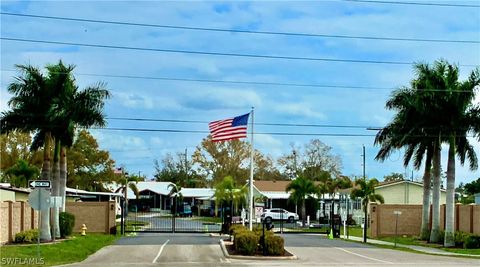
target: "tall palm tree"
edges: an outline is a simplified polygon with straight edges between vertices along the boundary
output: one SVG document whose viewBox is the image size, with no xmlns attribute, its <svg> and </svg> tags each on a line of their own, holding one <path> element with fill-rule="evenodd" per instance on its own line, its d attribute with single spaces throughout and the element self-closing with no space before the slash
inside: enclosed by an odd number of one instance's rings
<svg viewBox="0 0 480 267">
<path fill-rule="evenodd" d="M 75 68 L 75 65 L 64 65 L 62 61 L 57 64 L 47 66 L 49 86 L 55 89 L 58 94 L 53 100 L 52 106 L 49 110 L 49 116 L 52 120 L 55 126 L 54 136 L 57 140 L 54 159 L 57 158 L 54 162 L 58 169 L 58 179 L 56 183 L 57 188 L 56 193 L 65 200 L 66 178 L 66 148 L 72 147 L 76 128 L 88 128 L 93 126 L 102 127 L 106 125 L 105 115 L 103 113 L 104 101 L 110 97 L 109 93 L 106 89 L 104 83 L 99 83 L 81 90 L 76 85 L 75 79 L 72 73 Z M 64 212 L 65 205 L 61 208 Z"/>
<path fill-rule="evenodd" d="M 386 109 L 398 111 L 391 123 L 380 130 L 375 139 L 375 144 L 382 146 L 374 159 L 382 162 L 390 156 L 393 151 L 405 147 L 404 162 L 404 166 L 408 166 L 413 156 L 414 160 L 414 168 L 420 169 L 425 153 L 426 155 L 424 167 L 423 182 L 422 219 L 421 230 L 421 238 L 427 241 L 430 235 L 429 223 L 431 184 L 431 171 L 434 139 L 424 132 L 418 130 L 412 131 L 412 127 L 416 127 L 411 123 L 418 120 L 418 111 L 415 106 L 416 102 L 416 96 L 414 91 L 403 88 L 394 92 L 391 99 L 387 100 Z"/>
<path fill-rule="evenodd" d="M 48 116 L 48 111 L 51 106 L 52 100 L 56 94 L 47 84 L 47 78 L 43 75 L 39 69 L 28 65 L 15 65 L 21 74 L 13 79 L 16 80 L 10 84 L 7 89 L 13 96 L 8 103 L 11 109 L 2 113 L 2 118 L 0 126 L 2 133 L 8 133 L 14 130 L 26 132 L 34 132 L 37 142 L 41 137 L 43 144 L 43 163 L 41 173 L 41 179 L 50 180 L 51 176 L 50 157 L 52 125 L 51 120 Z M 51 240 L 50 227 L 50 217 L 49 210 L 42 211 L 40 239 L 46 241 Z M 31 149 L 38 148 L 33 141 Z"/>
<path fill-rule="evenodd" d="M 286 192 L 290 192 L 290 199 L 296 202 L 301 204 L 301 213 L 302 223 L 305 227 L 306 221 L 305 199 L 313 194 L 316 194 L 318 190 L 317 189 L 313 181 L 302 177 L 298 177 L 291 182 L 286 188 Z"/>
<path fill-rule="evenodd" d="M 445 230 L 444 247 L 450 247 L 455 246 L 454 230 L 455 178 L 455 156 L 458 155 L 461 165 L 463 165 L 468 157 L 470 170 L 474 170 L 478 168 L 478 162 L 476 154 L 473 147 L 467 138 L 467 134 L 475 129 L 475 122 L 479 120 L 480 114 L 477 114 L 473 104 L 476 87 L 480 85 L 480 74 L 479 69 L 472 71 L 468 79 L 463 82 L 458 82 L 458 67 L 450 65 L 448 65 L 449 73 L 447 82 L 449 86 L 446 87 L 445 108 L 449 111 L 446 118 L 447 126 L 447 138 L 446 142 L 449 144 L 447 174 L 447 193 L 445 221 Z"/>
<path fill-rule="evenodd" d="M 368 218 L 368 206 L 370 202 L 377 202 L 384 203 L 384 199 L 382 195 L 375 193 L 375 187 L 380 183 L 375 179 L 371 179 L 367 181 L 363 179 L 357 179 L 355 182 L 357 188 L 354 188 L 351 193 L 351 198 L 354 199 L 360 198 L 362 200 L 362 204 L 364 211 L 365 218 L 364 235 L 364 242 L 366 243 L 367 232 Z"/>
</svg>

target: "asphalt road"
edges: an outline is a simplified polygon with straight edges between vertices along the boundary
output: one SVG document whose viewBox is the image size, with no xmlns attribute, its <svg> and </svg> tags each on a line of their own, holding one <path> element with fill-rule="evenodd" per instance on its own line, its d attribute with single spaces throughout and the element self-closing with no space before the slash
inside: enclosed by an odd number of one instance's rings
<svg viewBox="0 0 480 267">
<path fill-rule="evenodd" d="M 367 245 L 339 240 L 330 240 L 318 235 L 298 234 L 288 234 L 284 235 L 287 250 L 298 256 L 298 260 L 269 261 L 265 260 L 237 260 L 225 258 L 218 244 L 219 237 L 210 237 L 206 234 L 148 234 L 122 238 L 114 245 L 103 248 L 83 262 L 72 265 L 80 267 L 87 266 L 113 266 L 117 267 L 128 266 L 290 266 L 417 266 L 456 266 L 480 266 L 480 259 L 472 259 L 427 255 L 380 248 Z"/>
</svg>

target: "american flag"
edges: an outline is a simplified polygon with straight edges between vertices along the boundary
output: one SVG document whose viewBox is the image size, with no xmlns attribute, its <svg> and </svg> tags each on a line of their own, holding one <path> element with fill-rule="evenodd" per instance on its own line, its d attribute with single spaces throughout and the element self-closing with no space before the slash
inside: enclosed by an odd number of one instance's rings
<svg viewBox="0 0 480 267">
<path fill-rule="evenodd" d="M 113 174 L 123 174 L 123 168 L 121 167 L 119 168 L 114 168 L 113 172 L 115 173 Z"/>
<path fill-rule="evenodd" d="M 236 139 L 243 138 L 247 136 L 247 128 L 249 113 L 243 115 L 223 120 L 219 120 L 211 122 L 209 124 L 210 133 L 212 137 L 212 141 L 216 142 L 217 141 L 223 141 Z"/>
</svg>

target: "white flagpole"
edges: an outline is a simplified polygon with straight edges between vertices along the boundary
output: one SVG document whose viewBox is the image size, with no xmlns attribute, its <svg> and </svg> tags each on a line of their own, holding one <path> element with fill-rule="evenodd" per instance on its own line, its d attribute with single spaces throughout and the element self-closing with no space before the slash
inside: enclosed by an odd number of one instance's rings
<svg viewBox="0 0 480 267">
<path fill-rule="evenodd" d="M 253 173 L 254 157 L 254 134 L 253 136 L 254 130 L 254 107 L 252 107 L 251 114 L 251 151 L 250 168 L 249 189 L 249 230 L 252 230 L 253 227 L 252 224 L 254 212 L 253 209 L 254 209 L 253 196 L 253 177 L 254 171 Z"/>
</svg>

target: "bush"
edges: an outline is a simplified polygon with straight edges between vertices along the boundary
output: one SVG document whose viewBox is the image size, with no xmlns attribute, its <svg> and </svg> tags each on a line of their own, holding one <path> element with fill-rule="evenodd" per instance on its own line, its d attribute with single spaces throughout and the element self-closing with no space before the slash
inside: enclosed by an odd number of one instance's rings
<svg viewBox="0 0 480 267">
<path fill-rule="evenodd" d="M 265 241 L 268 255 L 280 256 L 284 254 L 284 240 L 283 238 L 279 236 L 274 236 L 273 234 L 271 235 L 266 235 L 265 237 Z"/>
<path fill-rule="evenodd" d="M 463 247 L 463 245 L 465 241 L 470 235 L 469 233 L 461 232 L 455 232 L 454 241 L 455 239 L 455 246 L 459 247 Z"/>
<path fill-rule="evenodd" d="M 259 232 L 255 232 L 255 233 L 259 238 L 259 249 L 262 253 L 263 249 L 263 235 L 261 231 Z M 270 237 L 274 236 L 274 233 L 271 231 L 269 231 L 265 230 L 265 238 L 268 239 Z M 268 248 L 268 245 L 267 246 Z"/>
<path fill-rule="evenodd" d="M 15 238 L 14 242 L 17 243 L 34 243 L 38 241 L 39 235 L 39 231 L 35 229 L 31 229 L 33 230 L 29 230 L 17 233 L 15 236 Z"/>
<path fill-rule="evenodd" d="M 234 241 L 236 251 L 243 255 L 254 255 L 257 249 L 259 238 L 254 232 L 250 231 L 242 231 L 238 233 L 237 233 L 235 237 L 235 243 Z"/>
<path fill-rule="evenodd" d="M 467 249 L 473 249 L 480 248 L 480 236 L 472 235 L 471 235 L 467 237 L 464 242 L 464 248 Z"/>
<path fill-rule="evenodd" d="M 59 219 L 60 233 L 62 237 L 70 236 L 72 234 L 74 225 L 75 225 L 75 217 L 73 214 L 66 212 L 61 212 L 59 215 Z"/>
<path fill-rule="evenodd" d="M 232 236 L 234 236 L 235 232 L 239 231 L 243 231 L 246 230 L 246 227 L 242 225 L 232 225 L 229 229 L 229 234 Z"/>
</svg>

